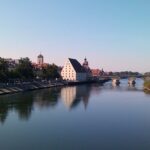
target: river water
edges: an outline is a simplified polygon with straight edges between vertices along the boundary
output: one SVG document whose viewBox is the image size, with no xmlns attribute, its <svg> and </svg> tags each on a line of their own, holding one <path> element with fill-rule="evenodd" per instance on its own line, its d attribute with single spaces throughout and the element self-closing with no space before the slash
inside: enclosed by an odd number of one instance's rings
<svg viewBox="0 0 150 150">
<path fill-rule="evenodd" d="M 150 95 L 143 92 L 143 80 L 138 79 L 135 87 L 129 87 L 126 80 L 122 80 L 119 87 L 112 86 L 111 82 L 107 82 L 102 86 L 98 84 L 74 86 L 68 87 L 54 88 L 22 93 L 11 95 L 0 96 L 0 150 L 150 150 Z"/>
</svg>

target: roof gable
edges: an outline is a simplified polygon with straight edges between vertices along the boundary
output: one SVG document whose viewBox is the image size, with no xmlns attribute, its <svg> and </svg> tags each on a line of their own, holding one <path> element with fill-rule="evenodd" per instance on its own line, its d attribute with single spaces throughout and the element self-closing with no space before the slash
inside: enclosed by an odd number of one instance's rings
<svg viewBox="0 0 150 150">
<path fill-rule="evenodd" d="M 68 58 L 70 62 L 72 65 L 72 66 L 76 72 L 77 73 L 86 73 L 85 69 L 84 69 L 81 65 L 76 59 Z"/>
</svg>

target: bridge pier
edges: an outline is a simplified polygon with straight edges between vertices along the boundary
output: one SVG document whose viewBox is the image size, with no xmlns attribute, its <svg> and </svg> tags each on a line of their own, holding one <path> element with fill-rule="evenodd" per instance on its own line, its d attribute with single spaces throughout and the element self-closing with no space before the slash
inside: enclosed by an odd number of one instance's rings
<svg viewBox="0 0 150 150">
<path fill-rule="evenodd" d="M 135 79 L 136 81 L 136 78 L 132 77 L 131 76 L 128 80 L 128 84 L 131 85 L 135 85 L 136 83 Z"/>
<path fill-rule="evenodd" d="M 117 78 L 112 78 L 112 84 L 113 86 L 117 86 L 120 85 L 120 78 L 116 77 Z"/>
</svg>

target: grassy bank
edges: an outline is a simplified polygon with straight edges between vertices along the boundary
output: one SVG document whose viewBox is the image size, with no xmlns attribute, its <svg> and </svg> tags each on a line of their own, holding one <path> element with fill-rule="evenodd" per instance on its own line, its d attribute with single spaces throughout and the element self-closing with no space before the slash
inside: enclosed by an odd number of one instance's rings
<svg viewBox="0 0 150 150">
<path fill-rule="evenodd" d="M 145 90 L 150 92 L 150 81 L 145 81 L 144 84 L 144 88 Z"/>
</svg>

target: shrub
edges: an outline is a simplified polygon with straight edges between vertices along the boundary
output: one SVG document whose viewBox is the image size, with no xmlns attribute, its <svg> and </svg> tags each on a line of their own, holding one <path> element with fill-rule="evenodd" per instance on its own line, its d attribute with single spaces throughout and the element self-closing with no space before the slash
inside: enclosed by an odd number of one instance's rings
<svg viewBox="0 0 150 150">
<path fill-rule="evenodd" d="M 150 81 L 145 81 L 144 83 L 144 87 L 150 89 Z"/>
</svg>

